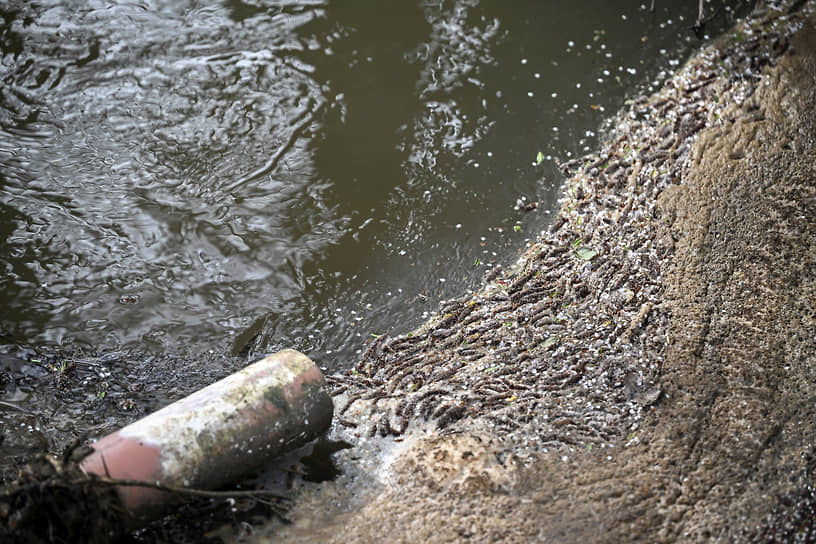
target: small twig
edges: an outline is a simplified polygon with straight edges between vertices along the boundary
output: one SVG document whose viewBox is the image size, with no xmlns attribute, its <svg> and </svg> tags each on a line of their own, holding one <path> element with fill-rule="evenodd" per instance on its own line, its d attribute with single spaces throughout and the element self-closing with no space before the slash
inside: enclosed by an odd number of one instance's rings
<svg viewBox="0 0 816 544">
<path fill-rule="evenodd" d="M 0 407 L 9 409 L 22 412 L 33 416 L 34 412 L 30 411 L 15 404 L 8 402 L 4 401 L 0 401 Z"/>
<path fill-rule="evenodd" d="M 258 498 L 269 497 L 287 501 L 291 500 L 291 498 L 268 490 L 253 490 L 215 491 L 192 488 L 174 486 L 165 484 L 147 482 L 139 480 L 121 479 L 93 475 L 91 481 L 105 485 L 110 486 L 144 487 L 172 493 L 211 498 L 221 498 L 226 499 L 231 498 L 242 497 L 258 499 Z"/>
<path fill-rule="evenodd" d="M 693 27 L 694 32 L 699 36 L 704 30 L 705 26 L 715 18 L 721 12 L 720 8 L 717 8 L 709 17 L 705 18 L 704 15 L 704 0 L 699 0 L 699 4 L 698 15 L 697 19 Z"/>
</svg>

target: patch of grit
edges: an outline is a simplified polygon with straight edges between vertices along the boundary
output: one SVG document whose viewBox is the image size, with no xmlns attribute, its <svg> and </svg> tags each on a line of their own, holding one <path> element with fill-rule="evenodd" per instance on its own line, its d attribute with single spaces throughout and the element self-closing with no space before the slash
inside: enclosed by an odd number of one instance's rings
<svg viewBox="0 0 816 544">
<path fill-rule="evenodd" d="M 617 121 L 616 130 L 601 154 L 574 165 L 559 219 L 508 274 L 498 276 L 471 298 L 452 302 L 415 335 L 373 343 L 354 373 L 333 377 L 338 418 L 348 438 L 364 444 L 370 435 L 401 435 L 423 418 L 437 424 L 440 433 L 411 441 L 389 468 L 383 484 L 363 506 L 324 524 L 312 537 L 326 542 L 419 541 L 691 542 L 815 538 L 810 524 L 778 523 L 814 506 L 789 499 L 814 483 L 816 400 L 816 183 L 816 20 L 813 2 L 769 2 L 719 42 L 696 56 L 657 95 L 637 101 Z M 294 528 L 277 532 L 283 538 L 322 504 L 315 498 L 296 507 Z"/>
</svg>

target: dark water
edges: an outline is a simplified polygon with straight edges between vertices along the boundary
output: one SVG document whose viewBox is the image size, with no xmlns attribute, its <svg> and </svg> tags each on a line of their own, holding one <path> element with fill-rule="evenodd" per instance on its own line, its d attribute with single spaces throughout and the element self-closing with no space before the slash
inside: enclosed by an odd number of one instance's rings
<svg viewBox="0 0 816 544">
<path fill-rule="evenodd" d="M 701 41 L 691 32 L 697 1 L 655 1 L 655 12 L 635 2 L 457 1 L 161 1 L 49 1 L 0 3 L 0 308 L 0 345 L 86 344 L 104 350 L 122 348 L 257 353 L 293 346 L 332 370 L 348 366 L 371 334 L 407 332 L 444 299 L 477 287 L 491 263 L 510 261 L 520 247 L 548 224 L 561 179 L 551 157 L 566 160 L 596 147 L 598 127 L 632 95 L 658 85 Z M 705 30 L 713 34 L 731 23 L 745 2 L 708 3 L 707 12 L 721 11 Z M 527 214 L 517 205 L 538 202 L 538 210 Z"/>
</svg>

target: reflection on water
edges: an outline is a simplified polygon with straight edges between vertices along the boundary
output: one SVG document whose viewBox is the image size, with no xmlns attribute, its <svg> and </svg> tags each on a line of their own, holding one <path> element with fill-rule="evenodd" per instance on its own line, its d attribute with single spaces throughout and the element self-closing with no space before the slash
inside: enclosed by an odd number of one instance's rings
<svg viewBox="0 0 816 544">
<path fill-rule="evenodd" d="M 655 13 L 629 2 L 451 1 L 326 2 L 322 1 L 123 2 L 53 1 L 0 7 L 0 264 L 1 344 L 82 342 L 105 348 L 120 346 L 172 350 L 177 346 L 257 353 L 286 346 L 302 349 L 330 368 L 344 367 L 371 334 L 407 332 L 443 299 L 475 287 L 491 262 L 506 261 L 547 222 L 560 179 L 551 159 L 536 165 L 536 155 L 565 159 L 593 148 L 598 127 L 637 88 L 656 84 L 699 43 L 690 30 L 697 2 L 658 2 Z M 725 27 L 743 3 L 732 1 L 708 30 Z M 515 203 L 539 201 L 539 211 L 525 216 Z"/>
</svg>

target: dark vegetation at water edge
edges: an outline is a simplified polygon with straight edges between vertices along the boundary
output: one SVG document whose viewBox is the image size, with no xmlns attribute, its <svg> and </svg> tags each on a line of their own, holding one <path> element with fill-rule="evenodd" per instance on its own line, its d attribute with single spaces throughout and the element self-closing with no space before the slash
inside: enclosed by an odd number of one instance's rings
<svg viewBox="0 0 816 544">
<path fill-rule="evenodd" d="M 249 490 L 217 491 L 176 488 L 155 484 L 89 476 L 77 464 L 87 452 L 87 448 L 75 445 L 60 458 L 40 454 L 26 465 L 11 484 L 0 488 L 0 537 L 4 543 L 25 544 L 77 543 L 100 544 L 111 542 L 126 542 L 134 544 L 181 543 L 212 543 L 223 542 L 216 534 L 228 524 L 236 534 L 273 516 L 285 522 L 290 499 L 270 490 Z M 173 513 L 145 527 L 141 523 L 135 527 L 125 510 L 114 487 L 123 484 L 138 485 L 162 490 L 174 497 L 177 503 Z"/>
</svg>

